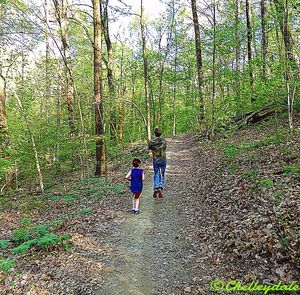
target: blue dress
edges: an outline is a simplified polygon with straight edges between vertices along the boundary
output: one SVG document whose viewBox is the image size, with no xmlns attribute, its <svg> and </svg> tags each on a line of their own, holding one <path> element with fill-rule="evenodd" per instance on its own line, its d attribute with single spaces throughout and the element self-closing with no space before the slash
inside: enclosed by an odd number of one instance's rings
<svg viewBox="0 0 300 295">
<path fill-rule="evenodd" d="M 130 189 L 132 193 L 142 192 L 143 186 L 143 182 L 142 177 L 143 173 L 143 169 L 133 168 L 131 171 L 131 182 Z"/>
</svg>

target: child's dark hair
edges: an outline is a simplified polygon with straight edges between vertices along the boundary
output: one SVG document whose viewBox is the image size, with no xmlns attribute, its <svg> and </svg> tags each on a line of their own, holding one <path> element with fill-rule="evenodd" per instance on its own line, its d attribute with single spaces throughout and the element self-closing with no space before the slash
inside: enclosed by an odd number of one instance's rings
<svg viewBox="0 0 300 295">
<path fill-rule="evenodd" d="M 136 158 L 135 158 L 132 163 L 133 167 L 135 167 L 135 168 L 140 166 L 141 162 L 141 160 Z"/>
</svg>

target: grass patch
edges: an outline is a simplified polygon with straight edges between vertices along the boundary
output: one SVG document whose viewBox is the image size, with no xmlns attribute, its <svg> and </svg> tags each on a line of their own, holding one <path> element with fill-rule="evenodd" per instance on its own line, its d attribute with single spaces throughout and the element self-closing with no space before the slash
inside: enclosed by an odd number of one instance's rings
<svg viewBox="0 0 300 295">
<path fill-rule="evenodd" d="M 243 179 L 248 180 L 253 180 L 257 177 L 258 173 L 258 170 L 256 169 L 251 169 L 247 171 L 242 174 Z"/>
<path fill-rule="evenodd" d="M 238 166 L 237 164 L 233 163 L 229 164 L 228 167 L 229 171 L 233 173 L 234 172 L 237 170 Z"/>
<path fill-rule="evenodd" d="M 263 137 L 261 141 L 262 145 L 274 145 L 282 143 L 287 141 L 287 136 L 284 131 L 285 130 L 278 130 L 268 135 Z"/>
<path fill-rule="evenodd" d="M 72 218 L 73 217 L 91 214 L 94 212 L 93 209 L 89 208 L 85 208 L 87 209 L 83 209 L 76 212 L 71 213 Z"/>
<path fill-rule="evenodd" d="M 273 192 L 273 195 L 278 198 L 282 198 L 284 196 L 284 192 L 282 191 L 277 191 Z"/>
<path fill-rule="evenodd" d="M 264 179 L 261 179 L 259 182 L 262 187 L 272 187 L 273 185 L 273 180 L 268 178 Z"/>
<path fill-rule="evenodd" d="M 297 166 L 285 166 L 284 169 L 284 173 L 290 173 L 294 174 L 296 173 L 300 173 L 300 166 L 296 165 Z"/>
</svg>

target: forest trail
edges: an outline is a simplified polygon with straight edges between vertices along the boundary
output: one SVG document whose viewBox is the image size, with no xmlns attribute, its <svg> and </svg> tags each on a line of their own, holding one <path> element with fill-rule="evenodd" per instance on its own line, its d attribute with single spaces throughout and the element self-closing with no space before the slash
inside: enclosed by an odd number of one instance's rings
<svg viewBox="0 0 300 295">
<path fill-rule="evenodd" d="M 184 245 L 178 237 L 180 236 L 184 222 L 178 212 L 181 208 L 181 193 L 174 185 L 179 179 L 183 180 L 187 177 L 185 168 L 190 162 L 189 156 L 191 155 L 187 146 L 187 137 L 180 137 L 167 140 L 168 145 L 167 152 L 168 166 L 167 164 L 165 195 L 163 199 L 154 199 L 152 195 L 153 171 L 150 161 L 145 168 L 146 172 L 146 178 L 140 206 L 141 212 L 139 215 L 124 213 L 125 221 L 119 231 L 115 232 L 110 238 L 110 242 L 117 244 L 117 252 L 112 259 L 108 274 L 106 276 L 106 281 L 100 294 L 168 294 L 170 283 L 178 282 L 178 286 L 187 281 L 191 274 L 191 270 L 185 265 L 183 252 Z"/>
<path fill-rule="evenodd" d="M 18 258 L 15 272 L 0 275 L 0 294 L 52 295 L 171 295 L 214 295 L 211 285 L 214 280 L 220 280 L 224 283 L 234 280 L 250 283 L 257 281 L 273 284 L 279 281 L 287 283 L 298 280 L 299 270 L 296 262 L 299 256 L 298 244 L 293 242 L 299 235 L 299 210 L 293 210 L 299 207 L 300 180 L 299 135 L 274 129 L 275 123 L 264 129 L 260 126 L 245 129 L 225 140 L 197 142 L 197 134 L 168 138 L 165 198 L 155 200 L 152 195 L 153 176 L 151 159 L 145 164 L 146 178 L 140 206 L 141 212 L 138 216 L 127 212 L 131 207 L 131 194 L 123 186 L 123 179 L 129 164 L 112 169 L 117 183 L 108 183 L 108 187 L 119 188 L 120 194 L 114 190 L 106 191 L 105 195 L 100 195 L 101 190 L 105 191 L 105 183 L 98 178 L 92 178 L 79 182 L 75 182 L 68 192 L 58 192 L 61 198 L 80 196 L 80 202 L 64 203 L 53 198 L 53 191 L 45 201 L 46 210 L 31 216 L 33 225 L 46 224 L 64 217 L 54 233 L 61 235 L 66 232 L 71 235 L 71 247 L 68 252 L 56 247 L 46 255 L 43 251 L 31 253 Z M 20 222 L 15 220 L 14 211 L 6 211 L 6 221 L 0 224 L 0 230 L 4 232 L 3 223 L 8 228 L 16 228 Z M 281 246 L 279 238 L 288 231 L 292 232 L 290 247 Z M 89 208 L 89 214 L 73 214 Z M 282 223 L 282 215 L 285 219 L 289 216 L 288 223 Z M 217 294 L 228 294 L 225 289 Z M 248 294 L 238 291 L 234 294 Z M 286 164 L 277 164 L 284 160 Z"/>
</svg>

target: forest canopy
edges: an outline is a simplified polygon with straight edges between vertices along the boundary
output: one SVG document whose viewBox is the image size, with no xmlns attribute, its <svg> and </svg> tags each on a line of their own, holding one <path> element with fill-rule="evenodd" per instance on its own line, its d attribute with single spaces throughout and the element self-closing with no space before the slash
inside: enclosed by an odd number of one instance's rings
<svg viewBox="0 0 300 295">
<path fill-rule="evenodd" d="M 138 1 L 117 0 L 111 3 L 107 0 L 82 1 L 64 0 L 1 0 L 0 6 L 0 188 L 2 193 L 12 186 L 26 186 L 37 187 L 41 190 L 58 175 L 65 175 L 79 170 L 83 176 L 94 174 L 104 176 L 107 172 L 107 161 L 112 160 L 128 143 L 149 140 L 155 126 L 159 126 L 166 136 L 197 131 L 210 138 L 228 128 L 233 120 L 247 124 L 250 118 L 286 112 L 289 128 L 293 129 L 293 113 L 300 109 L 299 92 L 299 0 L 254 1 L 250 0 L 160 0 L 163 9 L 155 19 L 141 0 L 137 11 L 131 6 Z M 119 21 L 126 16 L 129 25 L 121 27 Z"/>
</svg>

